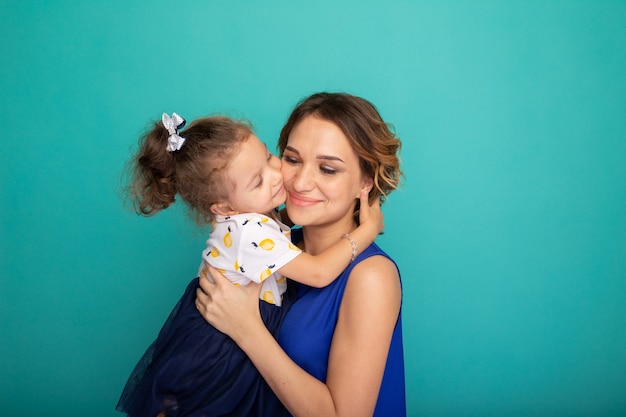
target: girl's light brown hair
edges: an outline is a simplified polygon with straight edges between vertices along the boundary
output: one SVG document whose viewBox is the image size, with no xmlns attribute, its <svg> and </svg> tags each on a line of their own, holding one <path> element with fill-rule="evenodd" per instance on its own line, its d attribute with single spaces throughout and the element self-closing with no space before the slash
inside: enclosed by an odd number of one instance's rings
<svg viewBox="0 0 626 417">
<path fill-rule="evenodd" d="M 234 120 L 225 116 L 213 116 L 197 119 L 178 134 L 186 140 L 179 151 L 167 152 L 167 141 L 170 134 L 160 121 L 155 122 L 151 129 L 140 138 L 139 149 L 130 162 L 130 177 L 127 190 L 136 212 L 141 215 L 149 216 L 165 209 L 175 202 L 175 196 L 178 194 L 191 211 L 194 218 L 200 224 L 209 224 L 213 218 L 210 208 L 211 204 L 226 200 L 228 196 L 228 187 L 222 174 L 239 145 L 253 133 L 250 123 L 244 120 Z"/>
</svg>

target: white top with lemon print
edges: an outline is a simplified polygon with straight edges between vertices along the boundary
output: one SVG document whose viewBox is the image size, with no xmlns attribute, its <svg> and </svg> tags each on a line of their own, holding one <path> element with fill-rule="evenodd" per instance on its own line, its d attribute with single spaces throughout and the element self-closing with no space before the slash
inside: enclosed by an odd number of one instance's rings
<svg viewBox="0 0 626 417">
<path fill-rule="evenodd" d="M 289 262 L 302 252 L 299 248 L 292 244 L 290 238 L 291 230 L 277 219 L 273 219 L 267 216 L 254 213 L 245 213 L 228 216 L 217 215 L 206 248 L 202 253 L 203 262 L 199 270 L 199 276 L 208 275 L 204 264 L 205 262 L 216 268 L 232 282 L 236 285 L 246 285 L 251 281 L 263 283 L 260 298 L 266 302 L 280 306 L 282 302 L 282 295 L 287 288 L 286 279 L 275 271 Z"/>
</svg>

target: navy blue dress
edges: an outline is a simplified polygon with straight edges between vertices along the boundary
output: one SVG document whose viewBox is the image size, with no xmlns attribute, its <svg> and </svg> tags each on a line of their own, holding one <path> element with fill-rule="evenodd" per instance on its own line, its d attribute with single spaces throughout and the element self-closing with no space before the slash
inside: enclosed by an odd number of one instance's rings
<svg viewBox="0 0 626 417">
<path fill-rule="evenodd" d="M 314 288 L 298 283 L 297 300 L 293 304 L 283 322 L 278 341 L 290 358 L 311 375 L 324 382 L 326 381 L 330 346 L 339 314 L 341 303 L 348 278 L 353 268 L 361 261 L 371 256 L 380 255 L 392 259 L 376 245 L 372 244 L 331 284 L 323 288 Z M 374 413 L 374 417 L 406 417 L 405 381 L 401 315 L 399 316 L 393 334 L 382 383 Z M 293 230 L 292 239 L 298 241 L 299 230 Z M 295 282 L 289 282 L 291 288 Z"/>
<path fill-rule="evenodd" d="M 157 338 L 147 350 L 131 374 L 117 406 L 117 410 L 126 413 L 131 417 L 154 417 L 160 414 L 169 417 L 207 417 L 230 416 L 235 417 L 288 416 L 287 412 L 243 351 L 228 337 L 207 323 L 195 306 L 196 290 L 199 286 L 197 278 L 192 280 L 162 328 Z M 288 291 L 283 297 L 283 304 L 280 308 L 260 300 L 261 315 L 267 327 L 275 338 L 292 301 Z"/>
</svg>

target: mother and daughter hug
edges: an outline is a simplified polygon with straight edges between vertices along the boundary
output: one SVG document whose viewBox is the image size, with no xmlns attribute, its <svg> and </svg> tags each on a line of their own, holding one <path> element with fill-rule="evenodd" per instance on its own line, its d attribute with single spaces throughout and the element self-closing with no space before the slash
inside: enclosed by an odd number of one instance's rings
<svg viewBox="0 0 626 417">
<path fill-rule="evenodd" d="M 250 123 L 221 116 L 199 118 L 188 125 L 178 114 L 165 115 L 142 137 L 134 159 L 129 190 L 138 213 L 149 216 L 172 205 L 177 194 L 192 211 L 199 223 L 212 225 L 198 272 L 130 376 L 116 408 L 132 417 L 211 416 L 377 416 L 406 416 L 401 310 L 402 293 L 399 270 L 393 260 L 373 242 L 384 226 L 380 204 L 399 184 L 402 173 L 399 162 L 400 141 L 369 100 L 343 93 L 316 93 L 298 103 L 279 135 L 279 160 L 255 135 Z"/>
</svg>

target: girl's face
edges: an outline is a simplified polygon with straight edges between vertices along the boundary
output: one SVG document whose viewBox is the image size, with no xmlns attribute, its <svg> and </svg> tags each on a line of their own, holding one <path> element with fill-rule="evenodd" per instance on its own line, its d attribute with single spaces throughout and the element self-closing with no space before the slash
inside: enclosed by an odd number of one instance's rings
<svg viewBox="0 0 626 417">
<path fill-rule="evenodd" d="M 286 206 L 290 220 L 301 226 L 324 226 L 340 221 L 352 223 L 352 214 L 361 189 L 367 187 L 371 188 L 372 180 L 364 176 L 359 165 L 359 159 L 348 139 L 337 125 L 329 121 L 310 115 L 300 121 L 292 130 L 289 136 L 287 145 L 283 153 L 281 169 L 287 194 Z"/>
<path fill-rule="evenodd" d="M 234 157 L 227 166 L 225 174 L 226 186 L 230 187 L 228 191 L 228 201 L 215 204 L 211 207 L 214 213 L 225 215 L 229 215 L 248 212 L 253 212 L 265 214 L 284 203 L 286 194 L 283 184 L 283 179 L 280 169 L 281 164 L 280 160 L 268 151 L 266 145 L 259 140 L 253 133 L 239 145 Z"/>
</svg>

